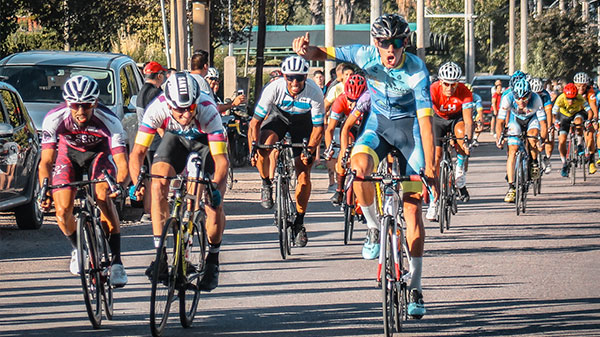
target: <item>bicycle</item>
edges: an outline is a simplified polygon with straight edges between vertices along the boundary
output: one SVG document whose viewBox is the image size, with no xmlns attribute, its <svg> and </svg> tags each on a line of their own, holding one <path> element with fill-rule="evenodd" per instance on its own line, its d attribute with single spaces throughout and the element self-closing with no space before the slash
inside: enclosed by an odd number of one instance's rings
<svg viewBox="0 0 600 337">
<path fill-rule="evenodd" d="M 179 313 L 181 325 L 185 328 L 190 328 L 197 310 L 200 296 L 200 289 L 199 284 L 205 272 L 205 260 L 208 242 L 205 225 L 206 215 L 204 208 L 205 203 L 213 206 L 212 194 L 215 187 L 209 178 L 199 176 L 203 161 L 199 158 L 192 159 L 198 171 L 195 178 L 186 177 L 181 175 L 171 176 L 164 176 L 147 174 L 144 166 L 140 172 L 138 182 L 146 178 L 171 180 L 171 186 L 170 202 L 171 207 L 170 214 L 165 223 L 156 253 L 152 281 L 150 313 L 150 328 L 153 336 L 160 336 L 166 325 L 171 305 L 175 298 L 175 289 L 179 298 Z M 198 200 L 198 183 L 206 187 L 202 196 Z M 192 192 L 188 192 L 189 183 L 193 184 Z M 139 182 L 135 190 L 139 189 Z"/>
<path fill-rule="evenodd" d="M 82 283 L 83 295 L 87 313 L 93 328 L 97 329 L 101 327 L 102 319 L 102 306 L 107 319 L 112 320 L 113 316 L 113 290 L 110 285 L 111 265 L 111 257 L 109 253 L 108 236 L 100 221 L 100 211 L 97 206 L 94 194 L 90 186 L 99 183 L 108 183 L 111 193 L 122 193 L 117 184 L 105 169 L 101 171 L 105 177 L 101 179 L 88 180 L 85 173 L 82 181 L 55 185 L 49 185 L 48 178 L 45 178 L 37 201 L 41 203 L 48 198 L 47 194 L 50 190 L 68 187 L 73 187 L 77 188 L 74 204 L 73 215 L 76 220 L 77 230 L 77 255 L 79 263 L 80 277 Z"/>
<path fill-rule="evenodd" d="M 444 233 L 444 228 L 449 231 L 451 216 L 457 214 L 457 202 L 458 188 L 456 187 L 455 174 L 455 164 L 452 158 L 451 149 L 451 142 L 458 140 L 455 136 L 449 132 L 442 138 L 442 148 L 443 154 L 440 163 L 440 172 L 439 177 L 440 185 L 438 212 L 438 219 L 440 227 L 440 233 Z M 468 140 L 465 136 L 465 142 Z"/>
<path fill-rule="evenodd" d="M 516 214 L 519 215 L 526 212 L 527 195 L 530 186 L 535 181 L 531 179 L 530 172 L 531 167 L 530 148 L 528 139 L 534 139 L 538 140 L 539 136 L 532 136 L 527 134 L 527 130 L 523 130 L 520 135 L 516 136 L 519 140 L 519 145 L 515 157 L 514 175 L 515 195 L 515 204 Z M 501 136 L 500 143 L 506 137 L 505 131 Z M 538 153 L 538 161 L 540 156 Z"/>
<path fill-rule="evenodd" d="M 285 139 L 279 141 L 272 145 L 259 144 L 252 142 L 251 158 L 255 156 L 258 149 L 273 149 L 278 151 L 274 180 L 276 193 L 275 206 L 275 224 L 278 230 L 280 252 L 282 259 L 286 259 L 288 255 L 291 255 L 291 247 L 296 244 L 294 239 L 295 235 L 293 228 L 294 215 L 296 210 L 295 203 L 290 193 L 290 184 L 293 179 L 292 176 L 296 173 L 289 168 L 294 165 L 291 155 L 286 154 L 287 150 L 291 153 L 291 148 L 302 148 L 305 155 L 309 157 L 308 144 L 308 140 L 304 138 L 302 143 L 289 143 Z"/>
<path fill-rule="evenodd" d="M 575 130 L 578 127 L 584 126 L 582 125 L 584 124 L 571 122 L 568 137 L 568 156 L 567 161 L 569 169 L 569 176 L 571 180 L 571 185 L 574 185 L 576 181 L 576 170 L 579 165 L 582 169 L 582 173 L 583 181 L 586 182 L 586 157 L 587 147 L 584 151 L 584 153 L 579 153 L 577 147 L 577 136 Z"/>
<path fill-rule="evenodd" d="M 406 225 L 401 204 L 401 195 L 400 184 L 405 181 L 419 181 L 427 185 L 423 175 L 398 176 L 393 174 L 374 174 L 370 176 L 358 177 L 354 171 L 348 180 L 368 181 L 379 182 L 383 190 L 383 213 L 380 219 L 380 252 L 377 273 L 377 282 L 382 291 L 382 310 L 385 336 L 393 336 L 394 329 L 398 332 L 402 331 L 402 322 L 408 319 L 407 306 L 409 298 L 408 280 L 410 279 L 409 264 L 411 259 L 405 232 Z"/>
</svg>

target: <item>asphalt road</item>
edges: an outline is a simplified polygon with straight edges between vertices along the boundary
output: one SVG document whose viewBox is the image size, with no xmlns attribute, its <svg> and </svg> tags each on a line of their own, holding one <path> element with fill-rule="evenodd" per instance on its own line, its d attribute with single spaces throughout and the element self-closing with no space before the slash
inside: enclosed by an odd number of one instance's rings
<svg viewBox="0 0 600 337">
<path fill-rule="evenodd" d="M 555 170 L 544 178 L 541 196 L 530 195 L 527 213 L 517 217 L 513 206 L 502 201 L 507 186 L 504 181 L 505 156 L 489 142 L 479 147 L 470 161 L 468 179 L 472 201 L 460 205 L 450 230 L 441 235 L 437 223 L 426 223 L 427 234 L 423 276 L 424 295 L 428 313 L 422 320 L 411 320 L 405 323 L 404 336 L 600 336 L 600 212 L 599 174 L 573 186 L 558 174 L 559 159 L 553 161 Z M 383 332 L 379 289 L 375 286 L 376 262 L 363 260 L 360 254 L 365 228 L 359 224 L 351 245 L 344 246 L 342 239 L 342 213 L 328 202 L 326 172 L 320 169 L 313 170 L 313 194 L 306 219 L 309 241 L 306 248 L 294 248 L 291 257 L 285 261 L 280 258 L 272 211 L 259 207 L 259 180 L 254 168 L 235 170 L 238 181 L 225 199 L 228 222 L 221 253 L 220 286 L 211 293 L 203 295 L 193 328 L 184 330 L 179 324 L 176 305 L 165 332 L 167 336 L 380 336 Z M 79 280 L 68 272 L 70 246 L 50 216 L 40 231 L 19 231 L 9 215 L 0 220 L 0 336 L 150 336 L 149 321 L 150 283 L 142 273 L 153 258 L 153 246 L 150 226 L 133 221 L 123 223 L 123 258 L 129 277 L 129 285 L 115 292 L 115 312 L 113 321 L 104 320 L 101 330 L 92 329 L 86 315 Z M 139 217 L 139 210 L 130 210 L 127 216 L 132 219 Z"/>
</svg>

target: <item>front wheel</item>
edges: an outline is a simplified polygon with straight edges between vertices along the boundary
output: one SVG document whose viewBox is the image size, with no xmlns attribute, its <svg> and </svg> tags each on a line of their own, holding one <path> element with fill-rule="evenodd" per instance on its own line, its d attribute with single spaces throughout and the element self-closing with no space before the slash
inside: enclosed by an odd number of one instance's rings
<svg viewBox="0 0 600 337">
<path fill-rule="evenodd" d="M 109 253 L 108 244 L 104 231 L 100 225 L 96 223 L 95 227 L 95 231 L 97 239 L 100 265 L 101 266 L 100 275 L 102 282 L 102 296 L 105 312 L 107 319 L 112 320 L 113 318 L 113 308 L 114 302 L 113 293 L 113 289 L 110 283 L 110 268 L 112 260 Z"/>
<path fill-rule="evenodd" d="M 394 329 L 396 326 L 396 320 L 398 317 L 395 303 L 397 299 L 397 281 L 395 273 L 395 267 L 394 258 L 392 237 L 389 232 L 391 229 L 391 219 L 385 216 L 383 230 L 385 231 L 380 234 L 386 236 L 382 242 L 381 253 L 383 253 L 384 258 L 382 262 L 381 271 L 382 309 L 384 328 L 384 336 L 393 336 Z"/>
<path fill-rule="evenodd" d="M 515 188 L 515 199 L 516 215 L 520 215 L 521 208 L 520 210 L 521 199 L 521 195 L 523 186 L 523 181 L 522 162 L 521 164 L 522 159 L 522 155 L 519 153 L 517 153 L 515 160 L 514 182 Z"/>
<path fill-rule="evenodd" d="M 153 336 L 160 336 L 167 322 L 171 304 L 174 300 L 174 294 L 177 277 L 177 266 L 175 262 L 179 263 L 177 258 L 176 239 L 179 224 L 177 220 L 173 218 L 169 218 L 165 223 L 158 247 L 156 252 L 152 274 L 152 281 L 150 311 L 150 323 L 151 331 Z"/>
<path fill-rule="evenodd" d="M 275 219 L 278 230 L 278 234 L 280 250 L 281 257 L 285 260 L 287 257 L 289 249 L 288 250 L 289 242 L 288 238 L 287 213 L 287 201 L 285 198 L 283 179 L 279 174 L 277 178 L 276 193 L 276 219 Z"/>
<path fill-rule="evenodd" d="M 343 205 L 344 213 L 344 244 L 347 245 L 352 239 L 355 217 L 355 205 L 353 193 L 352 189 L 350 189 L 345 193 L 349 193 L 348 196 L 344 198 L 345 201 Z"/>
<path fill-rule="evenodd" d="M 191 327 L 197 310 L 200 297 L 199 283 L 204 272 L 205 257 L 207 244 L 206 235 L 204 228 L 204 219 L 200 219 L 194 222 L 190 239 L 186 244 L 185 263 L 187 283 L 183 288 L 179 290 L 180 308 L 180 321 L 183 327 L 187 328 Z"/>
<path fill-rule="evenodd" d="M 440 170 L 440 179 L 439 177 L 440 188 L 438 200 L 438 218 L 440 229 L 440 233 L 443 233 L 447 219 L 446 218 L 447 212 L 446 208 L 449 208 L 448 202 L 449 187 L 448 174 L 448 170 L 446 164 L 442 163 Z"/>
<path fill-rule="evenodd" d="M 79 213 L 77 223 L 77 255 L 79 262 L 80 277 L 82 284 L 84 300 L 86 307 L 89 319 L 95 329 L 100 328 L 102 317 L 102 301 L 101 303 L 102 290 L 100 274 L 100 262 L 97 249 L 97 244 L 95 236 L 93 232 L 93 225 L 88 217 L 81 213 Z"/>
</svg>

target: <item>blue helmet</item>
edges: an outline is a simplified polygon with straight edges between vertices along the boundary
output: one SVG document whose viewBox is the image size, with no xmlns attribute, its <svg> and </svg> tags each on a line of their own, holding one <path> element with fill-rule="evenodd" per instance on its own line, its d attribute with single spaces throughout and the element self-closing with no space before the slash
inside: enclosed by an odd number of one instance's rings
<svg viewBox="0 0 600 337">
<path fill-rule="evenodd" d="M 517 70 L 511 77 L 509 81 L 509 86 L 513 89 L 515 84 L 518 80 L 526 78 L 527 75 L 523 72 L 521 70 Z"/>
<path fill-rule="evenodd" d="M 524 98 L 525 97 L 531 93 L 531 88 L 530 83 L 524 78 L 522 78 L 515 82 L 512 89 L 515 98 L 520 99 Z"/>
</svg>

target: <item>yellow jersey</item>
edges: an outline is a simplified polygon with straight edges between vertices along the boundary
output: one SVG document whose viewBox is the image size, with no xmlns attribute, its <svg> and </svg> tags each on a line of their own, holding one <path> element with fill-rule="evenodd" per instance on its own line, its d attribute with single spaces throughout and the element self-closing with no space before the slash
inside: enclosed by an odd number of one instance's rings
<svg viewBox="0 0 600 337">
<path fill-rule="evenodd" d="M 571 117 L 575 114 L 585 110 L 587 113 L 590 109 L 590 106 L 586 100 L 583 96 L 578 94 L 573 101 L 572 104 L 568 104 L 566 96 L 563 92 L 562 94 L 558 96 L 554 103 L 553 109 L 552 109 L 554 116 L 559 112 L 567 117 Z"/>
</svg>

